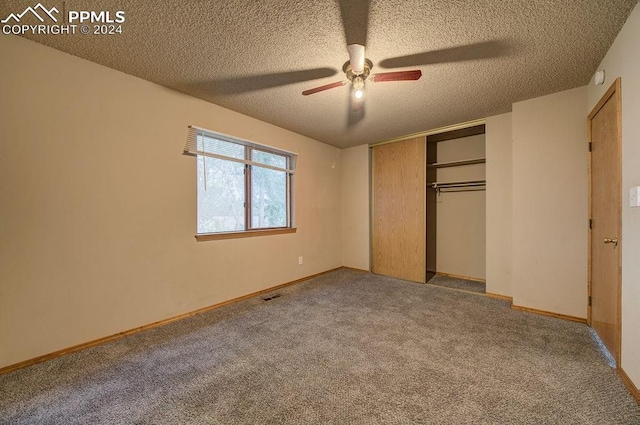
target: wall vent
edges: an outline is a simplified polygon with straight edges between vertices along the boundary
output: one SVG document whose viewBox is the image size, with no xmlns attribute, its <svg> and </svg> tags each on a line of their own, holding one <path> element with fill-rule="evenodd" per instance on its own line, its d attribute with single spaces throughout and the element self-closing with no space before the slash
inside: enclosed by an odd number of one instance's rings
<svg viewBox="0 0 640 425">
<path fill-rule="evenodd" d="M 268 301 L 281 297 L 281 296 L 282 295 L 277 293 L 270 296 L 263 298 L 263 301 Z"/>
</svg>

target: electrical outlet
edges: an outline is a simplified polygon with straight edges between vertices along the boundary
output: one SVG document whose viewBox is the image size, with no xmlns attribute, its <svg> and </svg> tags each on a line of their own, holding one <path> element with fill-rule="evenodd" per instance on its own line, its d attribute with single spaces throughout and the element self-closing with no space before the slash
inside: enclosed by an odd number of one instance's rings
<svg viewBox="0 0 640 425">
<path fill-rule="evenodd" d="M 299 256 L 298 259 L 298 264 L 301 265 L 303 264 L 303 256 Z"/>
</svg>

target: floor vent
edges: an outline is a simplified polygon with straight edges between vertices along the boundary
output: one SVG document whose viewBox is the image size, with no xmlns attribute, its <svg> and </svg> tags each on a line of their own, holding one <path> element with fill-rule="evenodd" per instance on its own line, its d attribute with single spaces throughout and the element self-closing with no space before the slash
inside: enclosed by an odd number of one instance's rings
<svg viewBox="0 0 640 425">
<path fill-rule="evenodd" d="M 281 297 L 281 294 L 275 294 L 268 297 L 264 298 L 263 297 L 263 301 L 268 301 Z"/>
</svg>

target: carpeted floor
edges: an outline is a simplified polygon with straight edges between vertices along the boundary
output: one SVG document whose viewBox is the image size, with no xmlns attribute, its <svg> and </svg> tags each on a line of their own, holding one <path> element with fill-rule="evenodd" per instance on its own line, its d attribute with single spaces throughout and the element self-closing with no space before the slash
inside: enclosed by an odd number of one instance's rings
<svg viewBox="0 0 640 425">
<path fill-rule="evenodd" d="M 486 285 L 480 282 L 474 281 L 442 275 L 435 275 L 426 282 L 430 284 L 436 285 L 454 289 L 460 289 L 462 290 L 480 293 L 486 293 Z"/>
<path fill-rule="evenodd" d="M 511 310 L 506 302 L 477 295 L 347 270 L 340 270 L 277 292 L 282 296 L 265 301 L 258 297 L 2 376 L 0 376 L 0 423 L 9 424 L 578 424 L 640 424 L 638 406 L 602 354 L 587 325 Z"/>
</svg>

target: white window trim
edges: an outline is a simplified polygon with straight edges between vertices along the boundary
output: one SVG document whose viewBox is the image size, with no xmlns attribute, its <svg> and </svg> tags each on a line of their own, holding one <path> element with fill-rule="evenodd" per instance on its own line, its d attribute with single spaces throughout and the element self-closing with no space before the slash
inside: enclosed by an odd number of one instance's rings
<svg viewBox="0 0 640 425">
<path fill-rule="evenodd" d="M 291 233 L 296 233 L 295 220 L 295 213 L 294 178 L 297 159 L 297 153 L 235 137 L 194 126 L 189 126 L 187 138 L 183 153 L 190 156 L 205 156 L 244 164 L 250 166 L 254 166 L 286 172 L 287 176 L 287 225 L 282 227 L 260 228 L 250 228 L 250 220 L 245 219 L 245 229 L 239 231 L 208 233 L 196 233 L 196 240 L 200 241 L 239 238 Z M 277 167 L 250 160 L 246 158 L 242 159 L 206 151 L 203 143 L 198 143 L 198 136 L 207 137 L 219 140 L 286 157 L 288 163 L 286 168 Z M 245 193 L 246 200 L 245 205 L 245 217 L 250 216 L 251 205 L 250 200 L 251 196 L 247 189 Z"/>
</svg>

